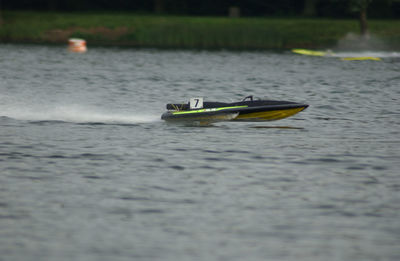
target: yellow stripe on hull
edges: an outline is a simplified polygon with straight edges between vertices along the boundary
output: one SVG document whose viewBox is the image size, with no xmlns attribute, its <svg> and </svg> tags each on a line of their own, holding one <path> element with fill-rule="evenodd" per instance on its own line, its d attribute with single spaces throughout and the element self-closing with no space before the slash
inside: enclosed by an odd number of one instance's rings
<svg viewBox="0 0 400 261">
<path fill-rule="evenodd" d="M 283 119 L 289 117 L 298 113 L 305 109 L 305 107 L 302 107 L 298 108 L 280 110 L 267 111 L 261 112 L 257 112 L 245 114 L 240 114 L 233 120 L 248 121 L 271 121 Z"/>
</svg>

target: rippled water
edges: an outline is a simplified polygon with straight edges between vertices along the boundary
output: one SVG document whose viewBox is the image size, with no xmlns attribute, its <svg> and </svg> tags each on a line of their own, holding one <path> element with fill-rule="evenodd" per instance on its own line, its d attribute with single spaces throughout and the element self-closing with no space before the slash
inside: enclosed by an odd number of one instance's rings
<svg viewBox="0 0 400 261">
<path fill-rule="evenodd" d="M 342 61 L 337 58 L 306 57 L 286 52 L 232 52 L 174 51 L 92 48 L 85 54 L 67 53 L 64 47 L 0 45 L 0 260 L 322 260 L 400 260 L 400 147 L 400 59 L 398 53 L 374 52 L 382 61 Z M 208 100 L 237 100 L 250 95 L 308 103 L 310 107 L 296 116 L 276 122 L 258 123 L 219 123 L 209 127 L 185 127 L 160 121 L 167 102 L 185 102 L 192 96 L 203 96 Z"/>
</svg>

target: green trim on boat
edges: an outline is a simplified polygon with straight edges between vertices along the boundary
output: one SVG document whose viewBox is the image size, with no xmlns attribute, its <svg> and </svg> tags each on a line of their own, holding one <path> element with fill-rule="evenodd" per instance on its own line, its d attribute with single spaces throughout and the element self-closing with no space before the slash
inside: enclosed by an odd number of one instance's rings
<svg viewBox="0 0 400 261">
<path fill-rule="evenodd" d="M 245 105 L 243 106 L 236 106 L 226 107 L 214 108 L 204 109 L 196 110 L 186 111 L 182 111 L 172 112 L 173 115 L 187 114 L 196 113 L 210 112 L 214 112 L 228 109 L 245 108 L 249 106 Z"/>
</svg>

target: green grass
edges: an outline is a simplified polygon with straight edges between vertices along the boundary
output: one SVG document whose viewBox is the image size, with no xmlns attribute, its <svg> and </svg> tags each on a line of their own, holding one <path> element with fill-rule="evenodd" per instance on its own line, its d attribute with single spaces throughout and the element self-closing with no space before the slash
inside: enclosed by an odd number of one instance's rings
<svg viewBox="0 0 400 261">
<path fill-rule="evenodd" d="M 3 11 L 3 23 L 0 27 L 0 42 L 65 43 L 68 37 L 80 37 L 86 39 L 89 45 L 109 45 L 143 47 L 178 48 L 233 49 L 270 49 L 293 48 L 326 48 L 334 45 L 349 32 L 357 33 L 359 29 L 357 20 L 338 20 L 294 18 L 241 18 L 213 17 L 189 17 L 141 15 L 130 13 L 59 13 L 39 12 Z M 374 20 L 369 22 L 371 33 L 400 48 L 400 20 Z"/>
</svg>

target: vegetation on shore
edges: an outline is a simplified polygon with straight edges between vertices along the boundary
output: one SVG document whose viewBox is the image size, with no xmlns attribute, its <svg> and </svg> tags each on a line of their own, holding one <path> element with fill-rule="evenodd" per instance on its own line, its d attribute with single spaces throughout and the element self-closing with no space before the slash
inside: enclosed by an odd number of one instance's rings
<svg viewBox="0 0 400 261">
<path fill-rule="evenodd" d="M 310 19 L 304 18 L 271 18 L 267 17 L 249 18 L 208 17 L 162 16 L 144 15 L 129 13 L 60 13 L 17 11 L 2 11 L 3 22 L 0 26 L 0 42 L 27 43 L 50 43 L 65 44 L 68 38 L 74 37 L 86 39 L 89 45 L 105 45 L 143 47 L 174 48 L 229 49 L 272 49 L 295 48 L 325 48 L 333 46 L 350 32 L 359 33 L 359 24 L 357 20 Z M 369 20 L 370 33 L 400 50 L 400 20 Z"/>
</svg>

